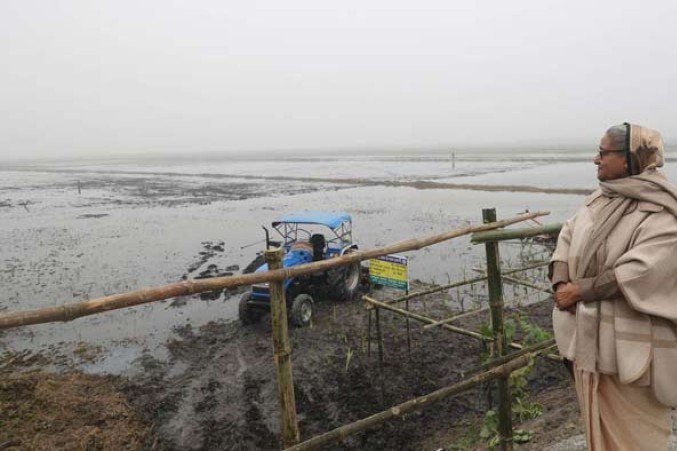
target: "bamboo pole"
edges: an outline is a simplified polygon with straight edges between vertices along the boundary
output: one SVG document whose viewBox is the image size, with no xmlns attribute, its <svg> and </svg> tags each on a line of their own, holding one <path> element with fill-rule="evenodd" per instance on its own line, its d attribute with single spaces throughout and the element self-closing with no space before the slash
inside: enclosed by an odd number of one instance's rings
<svg viewBox="0 0 677 451">
<path fill-rule="evenodd" d="M 437 321 L 430 318 L 411 312 L 399 308 L 371 298 L 368 296 L 363 296 L 362 299 L 373 306 L 392 311 L 424 323 L 433 323 Z M 452 325 L 444 324 L 439 327 L 464 335 L 484 341 L 493 341 L 492 337 L 487 337 L 475 332 L 460 328 Z"/>
<path fill-rule="evenodd" d="M 428 329 L 452 322 L 460 319 L 480 313 L 490 309 L 489 306 L 479 308 L 459 314 L 453 316 L 427 325 L 423 326 L 423 329 Z"/>
<path fill-rule="evenodd" d="M 375 311 L 375 318 L 377 338 L 378 348 L 378 356 L 379 364 L 378 362 L 380 384 L 381 392 L 381 407 L 385 406 L 385 391 L 384 368 L 384 361 L 383 340 L 381 331 L 380 314 L 380 310 L 377 308 Z"/>
<path fill-rule="evenodd" d="M 433 287 L 427 290 L 416 292 L 403 296 L 389 300 L 385 301 L 388 304 L 394 304 L 406 301 L 420 297 L 428 294 L 432 294 L 449 289 L 458 287 L 474 283 L 481 282 L 488 278 L 485 276 L 481 276 L 471 279 L 464 280 L 441 286 Z"/>
<path fill-rule="evenodd" d="M 528 228 L 497 231 L 491 231 L 474 233 L 471 238 L 471 244 L 478 244 L 490 242 L 496 242 L 505 240 L 525 238 L 530 237 L 547 234 L 558 234 L 562 228 L 562 224 L 551 224 L 543 226 Z"/>
<path fill-rule="evenodd" d="M 470 279 L 459 281 L 445 285 L 433 287 L 427 290 L 411 293 L 401 297 L 385 301 L 388 304 L 393 304 L 414 299 L 421 296 L 435 293 L 449 289 L 480 282 L 487 280 L 486 271 L 478 268 L 473 268 L 474 271 L 484 273 L 485 275 Z M 548 265 L 550 262 L 539 262 L 539 263 L 519 268 L 515 268 L 502 272 L 502 274 L 508 275 L 537 268 Z"/>
<path fill-rule="evenodd" d="M 536 289 L 536 290 L 550 294 L 554 294 L 553 293 L 552 289 L 533 284 L 513 277 L 502 275 L 502 279 L 515 284 L 524 286 L 530 288 Z"/>
<path fill-rule="evenodd" d="M 494 241 L 485 241 L 489 297 L 489 303 L 491 311 L 491 323 L 495 345 L 494 349 L 499 359 L 507 354 L 507 344 L 505 338 L 503 315 L 504 311 L 504 306 L 498 242 Z M 499 404 L 498 409 L 498 429 L 501 449 L 505 451 L 512 451 L 512 404 L 509 379 L 505 377 L 497 380 Z M 483 221 L 489 223 L 496 221 L 496 209 L 482 209 Z"/>
<path fill-rule="evenodd" d="M 314 450 L 329 444 L 341 441 L 350 436 L 358 433 L 396 417 L 401 417 L 412 412 L 425 409 L 437 402 L 451 396 L 462 392 L 482 383 L 498 378 L 506 378 L 514 371 L 528 364 L 532 355 L 526 354 L 509 361 L 488 371 L 453 385 L 435 391 L 429 394 L 415 398 L 386 410 L 350 424 L 339 427 L 326 433 L 312 438 L 295 446 L 288 448 L 283 451 L 307 451 Z"/>
<path fill-rule="evenodd" d="M 280 404 L 282 439 L 285 447 L 293 446 L 299 442 L 300 434 L 297 421 L 295 395 L 294 390 L 290 347 L 288 337 L 286 302 L 283 281 L 275 281 L 270 284 L 271 306 L 272 335 L 275 365 L 277 370 L 278 390 L 278 396 Z M 281 248 L 266 250 L 265 255 L 269 268 L 275 270 L 282 267 L 283 252 Z"/>
<path fill-rule="evenodd" d="M 515 358 L 538 351 L 552 347 L 555 344 L 554 339 L 550 339 L 532 346 L 522 348 L 522 349 L 508 355 L 487 361 L 487 362 L 479 366 L 468 371 L 465 371 L 461 373 L 463 377 L 471 376 L 482 371 L 486 371 L 495 366 L 504 364 Z"/>
<path fill-rule="evenodd" d="M 431 318 L 398 308 L 384 302 L 376 300 L 366 295 L 361 298 L 369 304 L 370 304 L 375 308 L 382 308 L 409 317 L 418 321 L 430 324 L 436 323 L 437 321 Z M 486 343 L 492 343 L 495 338 L 483 335 L 476 332 L 465 329 L 447 324 L 442 324 L 439 326 L 450 331 L 474 338 Z M 509 342 L 508 346 L 515 349 L 521 349 L 524 347 L 520 344 L 515 342 Z"/>
<path fill-rule="evenodd" d="M 510 219 L 488 224 L 469 226 L 421 238 L 407 240 L 387 246 L 366 251 L 352 252 L 340 257 L 290 268 L 237 276 L 220 277 L 196 280 L 191 279 L 181 282 L 154 288 L 147 288 L 127 293 L 117 294 L 96 299 L 71 303 L 60 306 L 4 314 L 0 315 L 0 330 L 15 327 L 60 321 L 68 321 L 81 317 L 166 299 L 179 296 L 193 295 L 203 292 L 286 279 L 319 271 L 323 271 L 348 264 L 390 254 L 415 250 L 475 232 L 494 229 L 548 214 L 547 210 L 520 215 Z"/>
</svg>

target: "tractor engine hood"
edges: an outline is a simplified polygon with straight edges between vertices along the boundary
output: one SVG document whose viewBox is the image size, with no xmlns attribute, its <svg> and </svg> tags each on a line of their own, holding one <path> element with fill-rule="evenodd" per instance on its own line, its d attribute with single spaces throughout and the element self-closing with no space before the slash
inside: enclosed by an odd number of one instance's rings
<svg viewBox="0 0 677 451">
<path fill-rule="evenodd" d="M 283 260 L 283 268 L 293 267 L 312 262 L 313 258 L 312 253 L 306 250 L 292 249 L 284 255 Z M 266 263 L 261 266 L 254 272 L 258 273 L 263 272 L 268 272 L 268 264 Z"/>
</svg>

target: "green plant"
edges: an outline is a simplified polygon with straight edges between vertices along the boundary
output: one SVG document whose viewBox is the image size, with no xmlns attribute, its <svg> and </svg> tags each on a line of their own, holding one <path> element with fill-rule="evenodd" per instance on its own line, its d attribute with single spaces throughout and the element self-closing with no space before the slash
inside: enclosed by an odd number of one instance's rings
<svg viewBox="0 0 677 451">
<path fill-rule="evenodd" d="M 345 368 L 345 372 L 347 372 L 349 368 L 354 352 L 352 348 L 350 347 L 349 347 L 346 353 L 346 359 Z"/>
</svg>

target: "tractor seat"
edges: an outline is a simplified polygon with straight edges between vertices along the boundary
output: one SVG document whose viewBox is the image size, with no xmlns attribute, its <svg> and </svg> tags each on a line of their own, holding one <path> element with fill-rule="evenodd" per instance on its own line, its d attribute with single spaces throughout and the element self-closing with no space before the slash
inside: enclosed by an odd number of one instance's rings
<svg viewBox="0 0 677 451">
<path fill-rule="evenodd" d="M 326 242 L 324 235 L 320 234 L 313 234 L 309 240 L 312 245 L 313 261 L 319 261 L 324 259 L 325 252 Z"/>
<path fill-rule="evenodd" d="M 291 250 L 295 250 L 306 251 L 310 253 L 313 253 L 314 249 L 313 243 L 312 245 L 311 242 L 305 241 L 296 241 L 290 246 Z"/>
</svg>

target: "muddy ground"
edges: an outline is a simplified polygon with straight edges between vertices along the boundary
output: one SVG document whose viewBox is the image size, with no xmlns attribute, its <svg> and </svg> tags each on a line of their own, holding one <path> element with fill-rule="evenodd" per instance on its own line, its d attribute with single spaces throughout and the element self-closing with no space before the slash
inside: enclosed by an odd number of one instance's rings
<svg viewBox="0 0 677 451">
<path fill-rule="evenodd" d="M 22 368 L 31 367 L 30 356 L 15 356 L 15 360 L 3 362 L 0 390 L 0 449 L 48 449 L 58 439 L 64 449 L 259 450 L 280 449 L 279 415 L 269 322 L 266 316 L 260 324 L 246 327 L 236 322 L 215 321 L 194 330 L 189 325 L 179 330 L 179 338 L 167 343 L 171 356 L 165 364 L 148 356 L 142 363 L 146 372 L 132 379 L 109 376 L 18 374 Z M 368 317 L 362 302 L 339 303 L 318 301 L 313 327 L 290 330 L 297 409 L 302 440 L 462 380 L 462 372 L 480 365 L 483 349 L 475 339 L 441 330 L 423 330 L 420 323 L 410 322 L 410 349 L 407 344 L 407 321 L 389 312 L 381 312 L 384 354 L 383 379 L 379 376 L 376 334 L 372 326 L 372 341 L 368 340 Z M 447 399 L 426 410 L 384 424 L 325 449 L 346 450 L 403 450 L 480 449 L 487 446 L 479 437 L 485 411 L 489 409 L 486 386 Z M 540 417 L 515 427 L 534 432 L 531 440 L 519 449 L 546 449 L 548 444 L 581 432 L 572 386 L 561 364 L 540 358 L 528 378 L 530 399 L 542 404 L 544 412 Z M 443 294 L 412 301 L 411 309 L 440 318 L 450 314 Z M 90 393 L 78 384 L 93 384 L 104 393 L 96 397 L 71 398 L 71 404 L 45 403 L 44 392 L 51 390 L 54 400 L 62 390 Z M 531 322 L 547 328 L 550 323 L 550 301 L 518 309 Z M 68 410 L 80 420 L 67 427 L 53 411 Z M 477 331 L 488 319 L 485 315 L 460 322 L 465 327 Z M 48 416 L 34 414 L 40 410 L 52 411 Z M 71 441 L 61 438 L 71 432 Z M 387 296 L 383 290 L 372 295 Z"/>
</svg>

